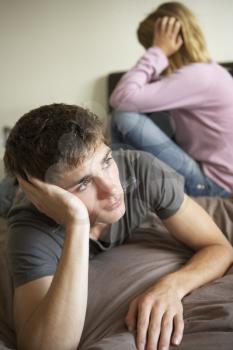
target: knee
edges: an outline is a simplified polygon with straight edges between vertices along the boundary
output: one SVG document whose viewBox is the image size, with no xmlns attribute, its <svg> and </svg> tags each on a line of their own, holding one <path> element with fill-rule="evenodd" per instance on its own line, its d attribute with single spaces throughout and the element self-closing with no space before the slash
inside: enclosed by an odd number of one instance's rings
<svg viewBox="0 0 233 350">
<path fill-rule="evenodd" d="M 132 114 L 134 113 L 121 111 L 115 110 L 113 110 L 111 114 L 111 118 L 112 124 L 118 124 L 118 125 L 123 122 L 129 117 L 130 117 L 131 113 Z"/>
<path fill-rule="evenodd" d="M 123 132 L 130 129 L 136 125 L 139 121 L 142 115 L 134 112 L 128 112 L 113 110 L 111 114 L 111 124 L 113 129 L 117 128 L 118 130 Z"/>
</svg>

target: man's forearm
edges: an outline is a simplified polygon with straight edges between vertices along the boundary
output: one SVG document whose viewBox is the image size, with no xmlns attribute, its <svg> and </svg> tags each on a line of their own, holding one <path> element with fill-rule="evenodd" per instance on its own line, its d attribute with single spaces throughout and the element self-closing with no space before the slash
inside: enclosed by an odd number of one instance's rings
<svg viewBox="0 0 233 350">
<path fill-rule="evenodd" d="M 200 249 L 189 261 L 186 265 L 177 271 L 166 276 L 160 281 L 176 288 L 177 292 L 181 299 L 193 290 L 217 278 L 222 276 L 227 270 L 233 262 L 233 250 L 223 245 L 218 245 L 216 244 Z"/>
<path fill-rule="evenodd" d="M 79 226 L 74 224 L 66 229 L 66 235 L 62 253 L 58 267 L 50 287 L 45 297 L 27 321 L 22 330 L 18 336 L 18 348 L 21 350 L 72 350 L 76 349 L 80 340 L 84 324 L 87 304 L 88 280 L 89 244 L 89 225 L 83 225 Z"/>
</svg>

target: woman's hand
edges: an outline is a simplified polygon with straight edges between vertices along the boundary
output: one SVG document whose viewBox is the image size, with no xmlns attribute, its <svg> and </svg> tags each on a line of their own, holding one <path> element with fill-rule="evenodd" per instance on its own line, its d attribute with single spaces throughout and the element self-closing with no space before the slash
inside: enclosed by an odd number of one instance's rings
<svg viewBox="0 0 233 350">
<path fill-rule="evenodd" d="M 130 304 L 128 312 L 125 319 L 125 323 L 130 331 L 136 330 L 136 345 L 139 350 L 145 349 L 146 350 L 168 350 L 170 343 L 177 345 L 182 341 L 184 325 L 183 318 L 183 308 L 181 300 L 176 290 L 170 285 L 162 280 L 152 287 L 144 293 L 135 298 Z"/>
<path fill-rule="evenodd" d="M 183 41 L 180 33 L 181 25 L 174 17 L 165 17 L 161 18 L 158 18 L 156 22 L 155 23 L 154 38 L 153 39 L 152 46 L 159 47 L 161 48 L 167 57 L 168 57 L 172 55 L 179 50 L 183 43 Z"/>
<path fill-rule="evenodd" d="M 71 193 L 67 191 L 62 188 L 55 185 L 46 183 L 40 180 L 28 175 L 29 181 L 26 181 L 17 175 L 17 179 L 21 188 L 25 193 L 28 199 L 36 206 L 38 210 L 45 214 L 59 224 L 65 227 L 70 224 L 75 223 L 85 225 L 90 225 L 88 212 L 86 207 L 81 200 Z"/>
</svg>

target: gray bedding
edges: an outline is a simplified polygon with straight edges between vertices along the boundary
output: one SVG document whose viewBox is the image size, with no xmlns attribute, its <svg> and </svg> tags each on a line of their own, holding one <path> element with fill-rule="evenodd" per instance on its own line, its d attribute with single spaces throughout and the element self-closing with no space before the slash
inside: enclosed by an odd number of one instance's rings
<svg viewBox="0 0 233 350">
<path fill-rule="evenodd" d="M 124 324 L 124 319 L 130 302 L 133 298 L 151 285 L 162 276 L 177 269 L 192 256 L 192 251 L 172 237 L 163 227 L 157 217 L 151 217 L 135 234 L 126 244 L 117 247 L 105 253 L 100 254 L 90 262 L 89 275 L 89 286 L 88 305 L 84 329 L 79 349 L 84 350 L 136 350 L 134 335 L 128 332 Z M 176 349 L 183 350 L 229 350 L 233 350 L 233 266 L 225 276 L 199 289 L 194 291 L 183 299 L 184 309 L 185 329 L 183 341 Z M 0 238 L 0 320 L 0 339 L 10 347 L 14 348 L 15 342 L 11 312 L 12 289 L 11 282 L 7 273 L 7 268 L 3 251 L 5 227 L 5 222 L 2 218 L 0 222 L 1 229 Z M 233 199 L 202 198 L 197 200 L 213 217 L 231 242 L 233 242 Z"/>
</svg>

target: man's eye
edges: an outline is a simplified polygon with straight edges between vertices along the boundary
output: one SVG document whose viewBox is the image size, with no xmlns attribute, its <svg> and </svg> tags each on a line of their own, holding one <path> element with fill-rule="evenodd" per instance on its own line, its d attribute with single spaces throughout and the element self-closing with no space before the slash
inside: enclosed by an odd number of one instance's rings
<svg viewBox="0 0 233 350">
<path fill-rule="evenodd" d="M 113 158 L 111 157 L 107 158 L 104 162 L 104 166 L 105 168 L 110 166 Z"/>
<path fill-rule="evenodd" d="M 78 192 L 79 191 L 80 192 L 85 190 L 90 182 L 90 180 L 88 179 L 86 180 L 85 180 L 76 188 Z"/>
</svg>

